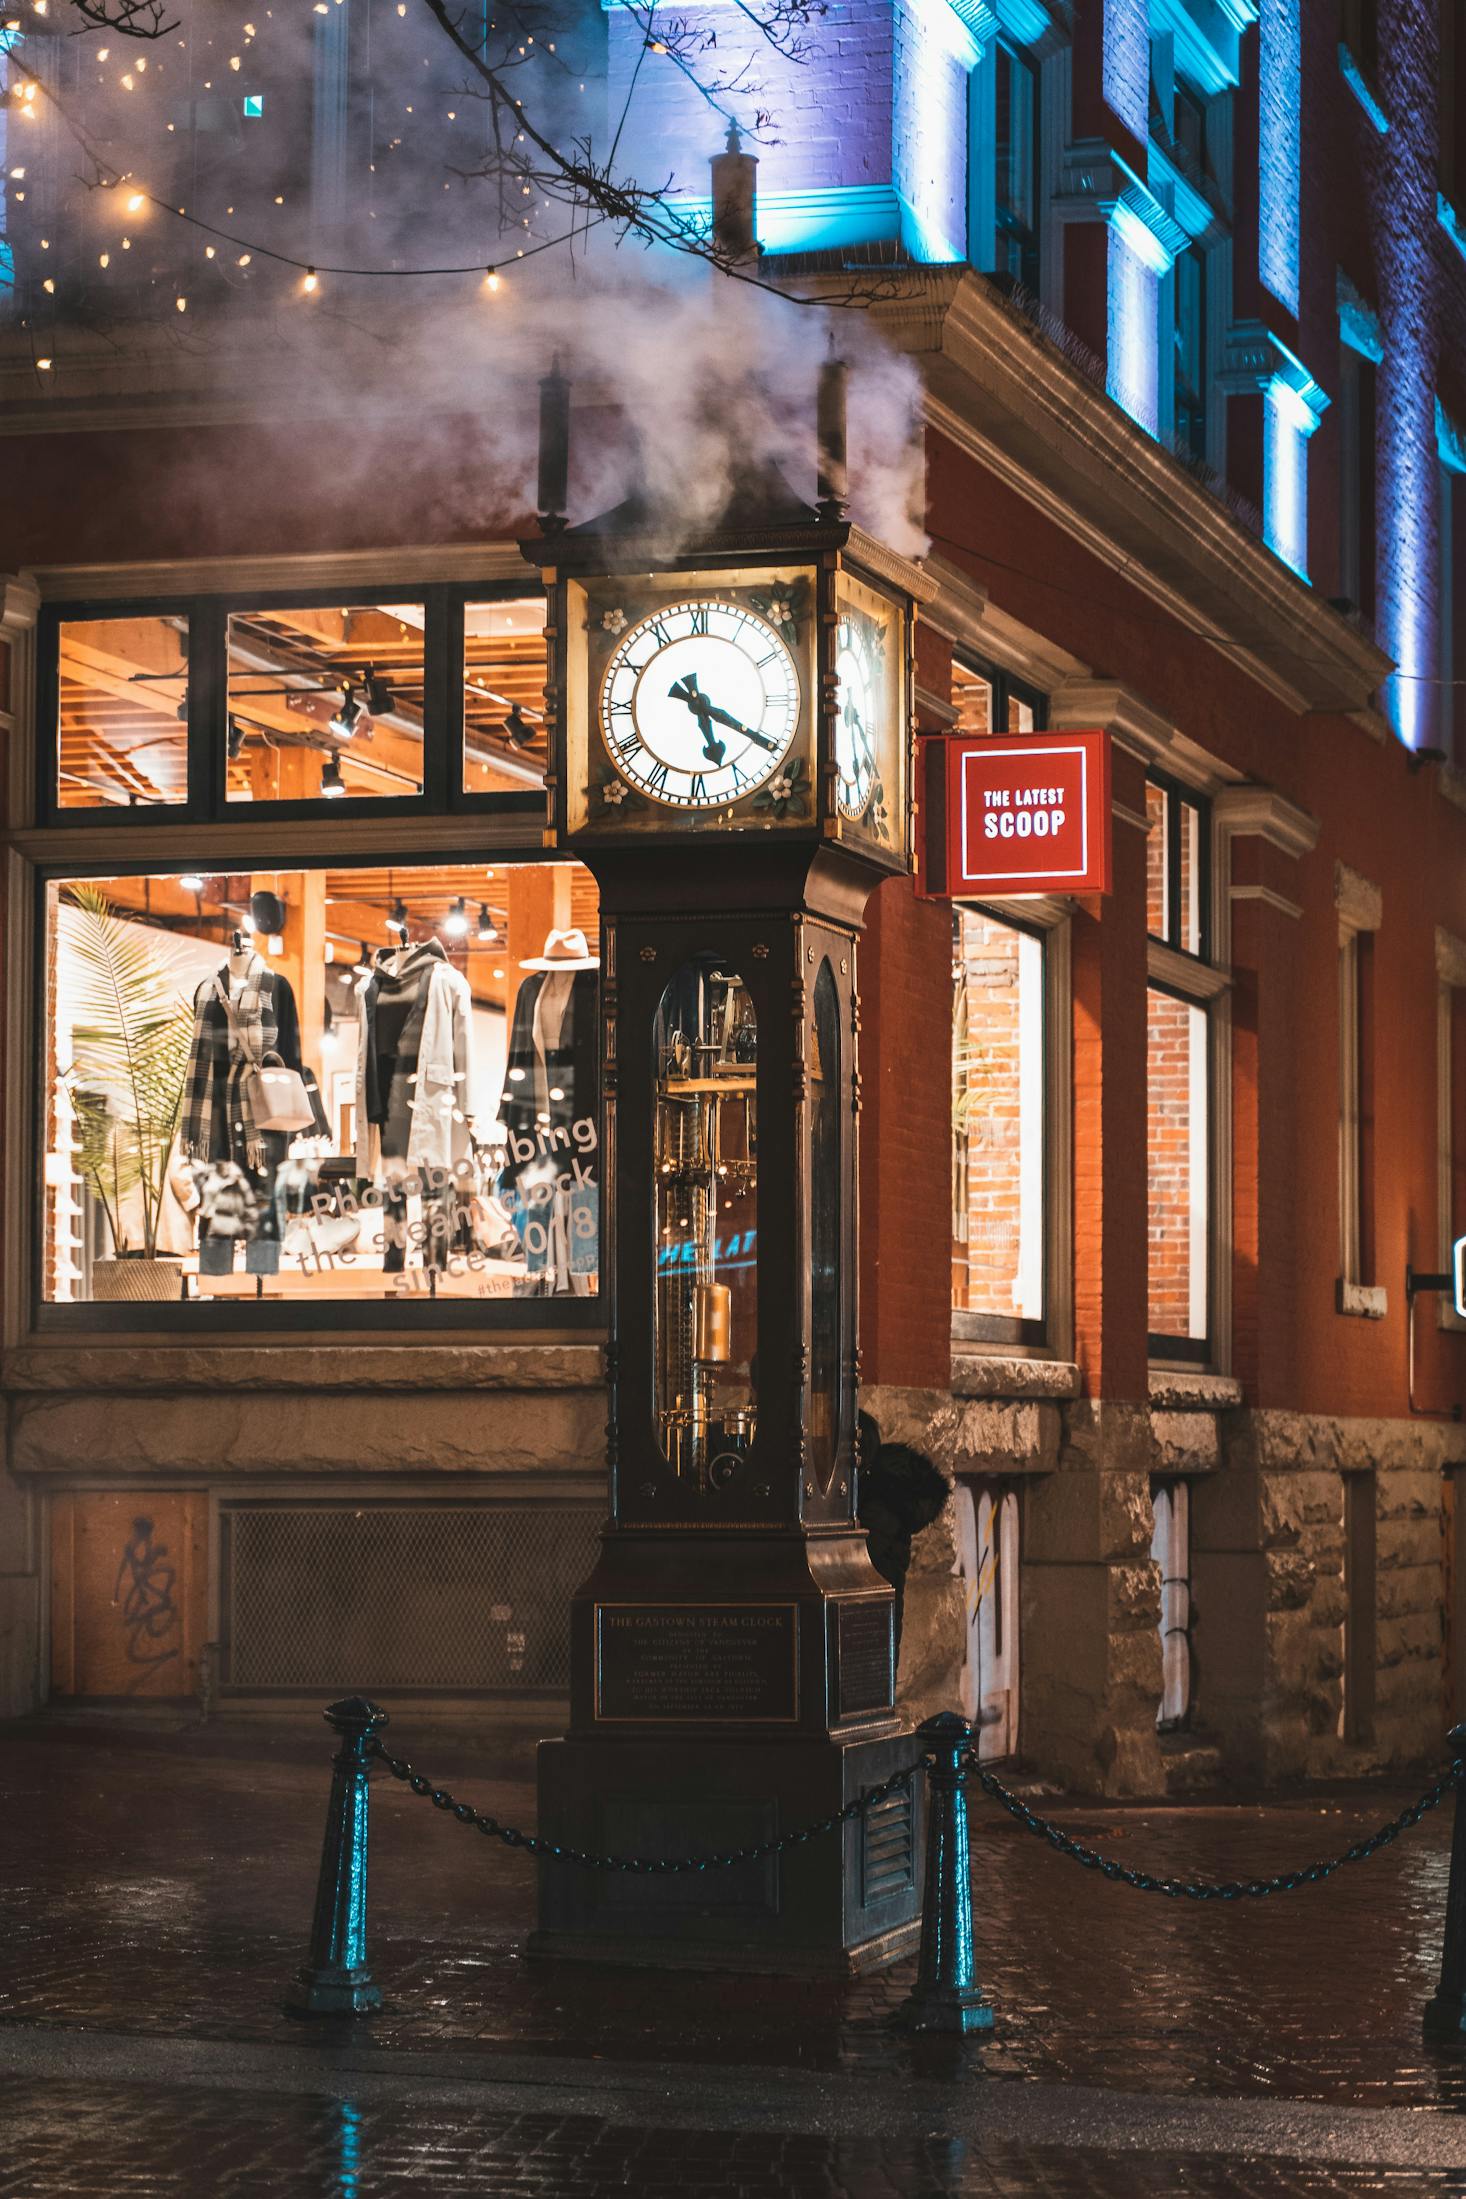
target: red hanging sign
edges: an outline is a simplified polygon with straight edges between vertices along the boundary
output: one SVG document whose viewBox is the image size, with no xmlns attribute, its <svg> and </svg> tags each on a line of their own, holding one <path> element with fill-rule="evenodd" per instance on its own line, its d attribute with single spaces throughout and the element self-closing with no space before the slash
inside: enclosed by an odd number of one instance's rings
<svg viewBox="0 0 1466 2199">
<path fill-rule="evenodd" d="M 923 740 L 920 777 L 924 817 L 917 889 L 932 898 L 980 898 L 1109 892 L 1111 880 L 1110 735 L 1102 730 L 1006 737 L 929 736 Z"/>
</svg>

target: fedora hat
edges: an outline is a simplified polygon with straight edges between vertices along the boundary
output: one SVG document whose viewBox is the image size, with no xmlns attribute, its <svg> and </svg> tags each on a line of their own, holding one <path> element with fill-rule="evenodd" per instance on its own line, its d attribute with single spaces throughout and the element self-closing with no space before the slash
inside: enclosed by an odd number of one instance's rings
<svg viewBox="0 0 1466 2199">
<path fill-rule="evenodd" d="M 544 971 L 597 969 L 600 957 L 590 949 L 584 930 L 578 929 L 550 930 L 540 955 L 522 960 L 519 965 L 521 969 Z"/>
</svg>

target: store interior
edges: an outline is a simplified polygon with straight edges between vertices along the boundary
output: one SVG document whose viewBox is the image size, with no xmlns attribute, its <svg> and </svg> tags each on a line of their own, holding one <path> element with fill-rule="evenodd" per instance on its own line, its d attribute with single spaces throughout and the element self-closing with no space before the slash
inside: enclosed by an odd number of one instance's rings
<svg viewBox="0 0 1466 2199">
<path fill-rule="evenodd" d="M 352 865 L 222 874 L 180 871 L 54 882 L 47 891 L 50 964 L 45 1182 L 45 1298 L 61 1303 L 113 1297 L 170 1300 L 587 1296 L 597 1291 L 599 1258 L 599 912 L 591 875 L 573 863 L 464 864 Z"/>
</svg>

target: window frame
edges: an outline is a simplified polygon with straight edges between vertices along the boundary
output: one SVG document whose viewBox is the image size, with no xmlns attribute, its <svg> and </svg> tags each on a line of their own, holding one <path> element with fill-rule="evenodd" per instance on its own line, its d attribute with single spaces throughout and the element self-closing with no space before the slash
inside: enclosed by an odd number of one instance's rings
<svg viewBox="0 0 1466 2199">
<path fill-rule="evenodd" d="M 42 831 L 127 831 L 147 826 L 265 824 L 329 818 L 335 823 L 427 818 L 436 816 L 545 817 L 546 791 L 478 792 L 465 788 L 463 768 L 464 642 L 466 605 L 545 596 L 539 578 L 526 569 L 524 582 L 499 576 L 480 583 L 462 581 L 367 583 L 174 592 L 161 596 L 47 598 L 38 612 L 36 682 L 36 823 Z M 424 614 L 423 787 L 418 794 L 248 802 L 227 800 L 228 628 L 232 612 L 351 608 L 421 602 Z M 58 797 L 60 637 L 63 626 L 84 621 L 174 616 L 188 621 L 187 795 L 182 803 L 62 806 Z"/>
<path fill-rule="evenodd" d="M 1204 1078 L 1208 1115 L 1205 1138 L 1206 1194 L 1206 1316 L 1204 1336 L 1197 1338 L 1146 1328 L 1149 1363 L 1214 1370 L 1221 1331 L 1224 1278 L 1221 1271 L 1225 1234 L 1219 1209 L 1225 1172 L 1222 1118 L 1229 1099 L 1223 1087 L 1224 1046 L 1217 1005 L 1230 986 L 1229 974 L 1213 960 L 1218 927 L 1215 902 L 1216 820 L 1212 799 L 1204 790 L 1163 772 L 1149 771 L 1146 784 L 1160 790 L 1166 799 L 1162 817 L 1166 931 L 1158 935 L 1147 930 L 1147 997 L 1154 990 L 1203 1013 L 1206 1027 Z M 1185 947 L 1182 901 L 1182 807 L 1196 812 L 1196 898 L 1198 943 L 1196 951 Z M 1147 1134 L 1147 1246 L 1149 1213 L 1149 1139 Z"/>
</svg>

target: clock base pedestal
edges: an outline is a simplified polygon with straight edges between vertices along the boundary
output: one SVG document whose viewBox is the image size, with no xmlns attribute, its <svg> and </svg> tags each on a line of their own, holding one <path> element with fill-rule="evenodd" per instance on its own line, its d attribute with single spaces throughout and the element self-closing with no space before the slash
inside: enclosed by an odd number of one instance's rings
<svg viewBox="0 0 1466 2199">
<path fill-rule="evenodd" d="M 553 1860 L 539 1864 L 539 1928 L 529 1941 L 532 1953 L 642 1966 L 724 1970 L 793 1977 L 848 1977 L 885 1966 L 914 1951 L 919 1937 L 922 1782 L 921 1772 L 861 1816 L 774 1857 L 732 1868 L 662 1875 L 603 1872 Z M 538 1756 L 539 1830 L 564 1844 L 603 1854 L 673 1856 L 722 1852 L 757 1844 L 826 1817 L 916 1758 L 919 1748 L 909 1734 L 891 1729 L 875 1737 L 812 1736 L 739 1740 L 576 1736 L 541 1742 Z"/>
</svg>

